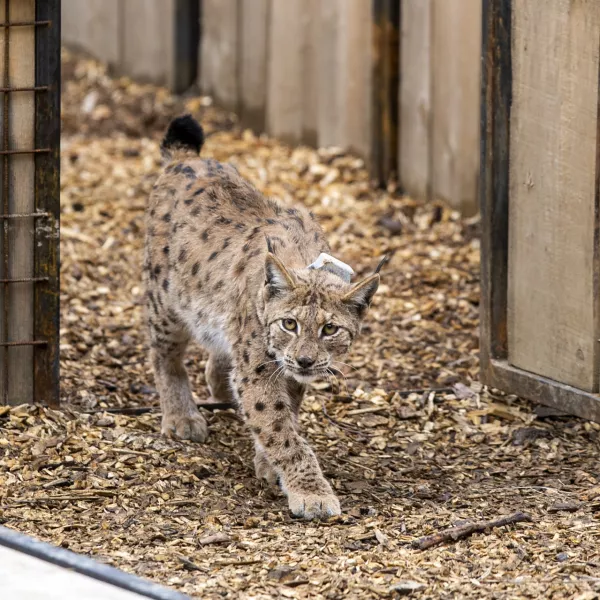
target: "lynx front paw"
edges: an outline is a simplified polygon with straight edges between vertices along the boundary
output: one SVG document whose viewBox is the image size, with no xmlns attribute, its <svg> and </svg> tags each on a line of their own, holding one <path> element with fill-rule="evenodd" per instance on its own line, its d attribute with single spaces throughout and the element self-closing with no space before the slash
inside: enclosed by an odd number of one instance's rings
<svg viewBox="0 0 600 600">
<path fill-rule="evenodd" d="M 288 501 L 290 510 L 295 516 L 309 519 L 324 518 L 341 514 L 340 502 L 336 496 L 332 493 L 317 494 L 313 493 L 291 492 L 288 492 Z"/>
<path fill-rule="evenodd" d="M 259 479 L 264 479 L 271 485 L 277 484 L 278 480 L 278 476 L 276 472 L 268 461 L 263 452 L 257 452 L 254 459 L 254 464 L 256 476 Z"/>
<path fill-rule="evenodd" d="M 161 428 L 162 434 L 168 437 L 183 440 L 189 440 L 200 443 L 205 442 L 208 436 L 208 429 L 207 424 L 203 416 L 200 413 L 181 416 L 182 415 L 163 415 Z"/>
</svg>

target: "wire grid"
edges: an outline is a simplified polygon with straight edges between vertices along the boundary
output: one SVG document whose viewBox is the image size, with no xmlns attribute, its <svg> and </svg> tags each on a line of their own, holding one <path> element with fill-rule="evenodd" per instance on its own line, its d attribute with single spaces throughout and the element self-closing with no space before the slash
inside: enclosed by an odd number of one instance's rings
<svg viewBox="0 0 600 600">
<path fill-rule="evenodd" d="M 5 277 L 1 279 L 4 306 L 2 336 L 0 343 L 0 356 L 4 363 L 3 376 L 0 382 L 0 403 L 9 402 L 10 348 L 26 346 L 35 347 L 31 367 L 34 395 L 30 400 L 57 406 L 59 394 L 58 371 L 58 234 L 59 205 L 58 162 L 60 124 L 59 99 L 60 73 L 60 0 L 36 0 L 36 19 L 31 21 L 10 21 L 11 0 L 0 0 L 4 2 L 5 22 L 0 24 L 0 29 L 4 29 L 3 50 L 4 74 L 1 88 L 3 115 L 0 159 L 3 165 L 2 189 L 3 199 L 0 219 L 3 229 L 2 257 Z M 9 67 L 10 63 L 10 30 L 17 27 L 33 27 L 35 31 L 35 85 L 30 87 L 11 87 Z M 35 162 L 34 211 L 27 213 L 11 213 L 10 192 L 10 177 L 11 155 L 33 154 Z M 35 99 L 35 143 L 33 148 L 15 149 L 10 147 L 10 115 L 11 97 L 16 92 L 33 94 Z M 33 339 L 9 340 L 10 307 L 9 294 L 10 285 L 34 283 L 33 306 Z M 34 222 L 32 239 L 34 272 L 31 276 L 9 277 L 10 235 L 11 222 L 29 220 Z M 44 227 L 38 226 L 42 220 Z"/>
</svg>

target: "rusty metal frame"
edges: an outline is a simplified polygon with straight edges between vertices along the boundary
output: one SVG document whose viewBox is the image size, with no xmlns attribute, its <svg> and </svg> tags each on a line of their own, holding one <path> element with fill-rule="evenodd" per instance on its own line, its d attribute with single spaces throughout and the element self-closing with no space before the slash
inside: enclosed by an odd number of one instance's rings
<svg viewBox="0 0 600 600">
<path fill-rule="evenodd" d="M 46 233 L 40 226 L 45 220 L 36 219 L 36 249 L 34 261 L 34 275 L 39 278 L 48 278 L 45 282 L 36 284 L 34 298 L 34 338 L 48 341 L 47 346 L 37 346 L 34 350 L 34 401 L 54 406 L 59 405 L 59 248 L 60 190 L 60 109 L 61 38 L 60 23 L 61 5 L 60 0 L 36 0 L 36 21 L 40 23 L 47 22 L 47 27 L 38 27 L 36 38 L 36 87 L 48 86 L 48 91 L 36 93 L 36 148 L 48 148 L 49 152 L 35 155 L 35 212 L 49 214 Z"/>
<path fill-rule="evenodd" d="M 580 417 L 600 422 L 600 395 L 584 391 L 512 366 L 508 361 L 507 311 L 509 212 L 510 197 L 509 190 L 510 122 L 512 98 L 512 65 L 511 46 L 512 0 L 483 0 L 482 40 L 481 141 L 480 203 L 482 228 L 481 249 L 481 324 L 480 347 L 480 377 L 483 383 Z M 600 190 L 600 133 L 599 129 L 597 155 L 595 263 L 599 248 Z M 600 128 L 600 104 L 598 126 Z"/>
<path fill-rule="evenodd" d="M 7 366 L 10 348 L 31 345 L 34 349 L 32 372 L 34 392 L 33 401 L 57 407 L 59 401 L 59 215 L 60 83 L 60 0 L 36 0 L 35 21 L 10 21 L 10 0 L 4 0 L 6 22 L 0 24 L 0 28 L 7 30 L 12 27 L 35 27 L 35 85 L 31 87 L 10 87 L 9 72 L 10 41 L 8 31 L 4 37 L 4 80 L 0 88 L 4 110 L 0 155 L 3 166 L 3 203 L 0 223 L 4 230 L 4 241 L 1 250 L 5 273 L 8 274 L 9 248 L 9 223 L 15 219 L 31 219 L 35 225 L 32 242 L 34 250 L 34 272 L 32 277 L 0 278 L 0 289 L 4 296 L 4 339 L 0 340 L 0 356 Z M 9 194 L 10 155 L 33 154 L 35 163 L 34 200 L 34 211 L 30 213 L 10 213 Z M 11 94 L 17 92 L 29 92 L 35 95 L 35 148 L 21 150 L 10 149 L 9 122 Z M 33 339 L 8 341 L 9 308 L 8 297 L 9 285 L 30 282 L 34 284 L 33 317 Z M 9 371 L 7 367 L 0 385 L 2 390 L 1 398 L 8 400 Z"/>
</svg>

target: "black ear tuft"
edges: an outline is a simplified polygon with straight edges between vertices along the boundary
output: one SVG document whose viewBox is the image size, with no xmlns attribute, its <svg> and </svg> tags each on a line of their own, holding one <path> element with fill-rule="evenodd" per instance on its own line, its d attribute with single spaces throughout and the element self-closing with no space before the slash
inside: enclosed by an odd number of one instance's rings
<svg viewBox="0 0 600 600">
<path fill-rule="evenodd" d="M 189 113 L 172 120 L 164 137 L 160 148 L 164 151 L 174 147 L 180 147 L 193 150 L 199 154 L 205 140 L 204 132 L 200 125 Z"/>
<path fill-rule="evenodd" d="M 362 319 L 370 305 L 373 297 L 378 288 L 380 280 L 380 275 L 376 273 L 356 284 L 342 299 L 347 306 L 360 318 Z"/>
<path fill-rule="evenodd" d="M 287 269 L 279 259 L 269 252 L 266 257 L 265 268 L 265 284 L 268 296 L 267 299 L 278 296 L 283 293 L 293 290 L 296 286 L 296 282 L 293 275 Z"/>
</svg>

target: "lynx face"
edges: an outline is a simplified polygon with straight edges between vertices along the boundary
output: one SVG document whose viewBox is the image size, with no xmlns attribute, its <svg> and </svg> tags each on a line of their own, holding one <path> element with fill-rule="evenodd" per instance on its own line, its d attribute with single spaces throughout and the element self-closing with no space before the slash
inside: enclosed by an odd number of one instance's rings
<svg viewBox="0 0 600 600">
<path fill-rule="evenodd" d="M 336 360 L 342 358 L 348 351 L 353 341 L 360 331 L 362 319 L 378 286 L 379 276 L 375 275 L 354 286 L 347 284 L 334 274 L 305 270 L 293 270 L 286 268 L 280 260 L 269 254 L 267 258 L 264 297 L 265 304 L 264 321 L 268 328 L 268 342 L 269 352 L 278 363 L 283 373 L 303 384 L 330 374 Z"/>
</svg>

